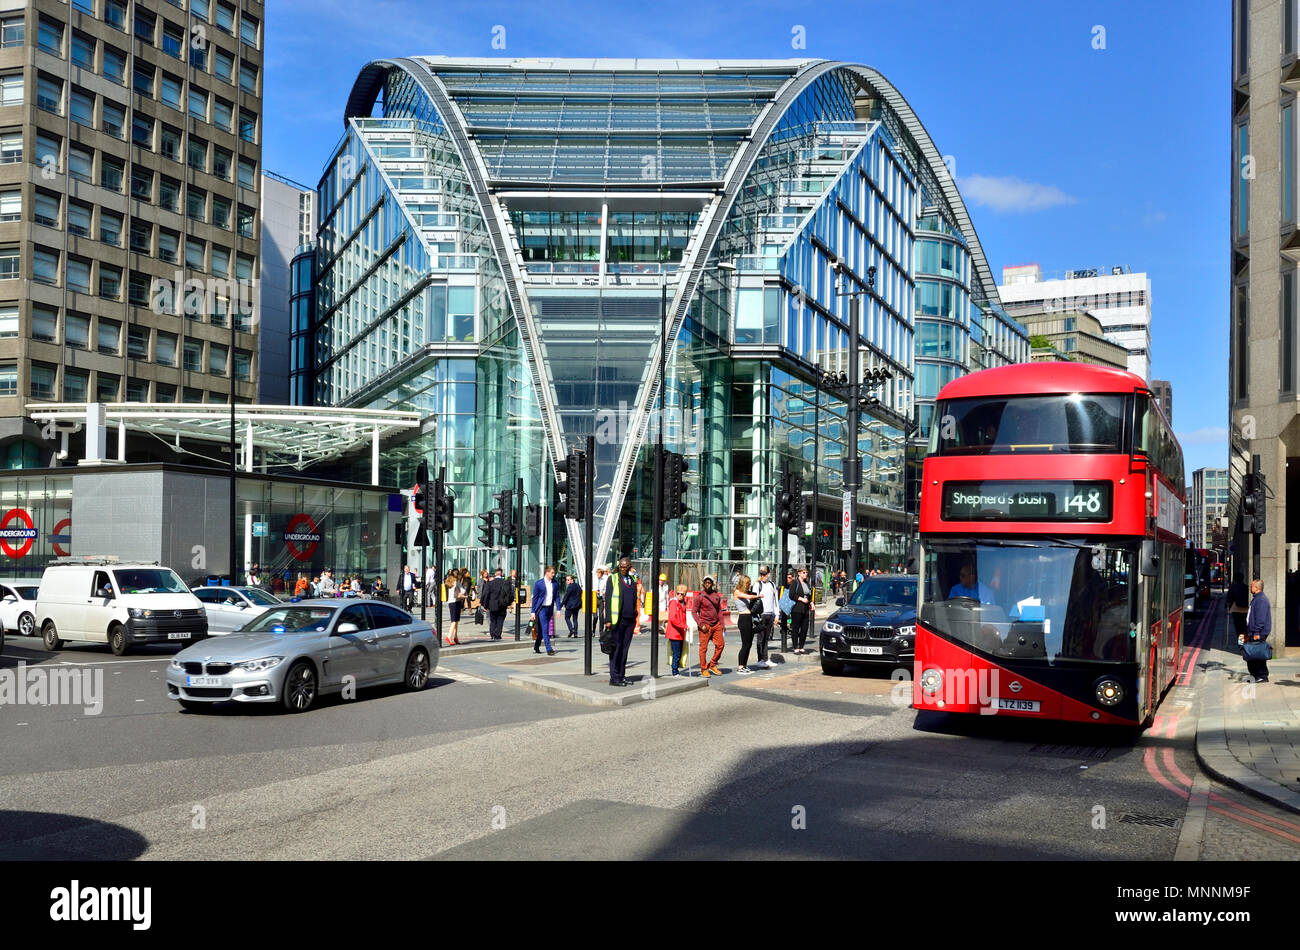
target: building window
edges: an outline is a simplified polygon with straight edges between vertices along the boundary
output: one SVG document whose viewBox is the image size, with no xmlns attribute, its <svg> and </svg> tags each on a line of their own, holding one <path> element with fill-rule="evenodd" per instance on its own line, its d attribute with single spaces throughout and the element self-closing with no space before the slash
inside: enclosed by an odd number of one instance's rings
<svg viewBox="0 0 1300 950">
<path fill-rule="evenodd" d="M 1240 79 L 1245 77 L 1248 71 L 1249 31 L 1249 0 L 1236 0 L 1236 34 L 1237 42 L 1235 50 L 1235 74 Z"/>
<path fill-rule="evenodd" d="M 116 322 L 101 317 L 98 322 L 97 333 L 97 349 L 100 354 L 117 355 L 120 349 L 120 324 Z"/>
<path fill-rule="evenodd" d="M 1283 272 L 1280 306 L 1281 310 L 1280 317 L 1281 344 L 1280 363 L 1280 389 L 1284 392 L 1293 392 L 1295 388 L 1294 379 L 1295 333 L 1295 294 L 1296 270 Z"/>
<path fill-rule="evenodd" d="M 250 143 L 256 144 L 257 140 L 257 115 L 247 110 L 240 109 L 239 118 L 239 135 L 241 139 Z"/>
<path fill-rule="evenodd" d="M 145 254 L 152 254 L 152 224 L 139 218 L 133 218 L 130 227 L 130 249 L 135 252 Z"/>
<path fill-rule="evenodd" d="M 234 7 L 222 2 L 218 2 L 216 6 L 216 26 L 225 32 L 233 35 L 236 11 Z"/>
<path fill-rule="evenodd" d="M 1282 108 L 1281 137 L 1281 214 L 1283 223 L 1294 223 L 1296 219 L 1295 211 L 1296 159 L 1295 101 L 1291 100 Z"/>
<path fill-rule="evenodd" d="M 209 0 L 191 0 L 190 8 L 193 17 L 199 20 L 206 21 L 210 20 L 209 5 Z"/>
<path fill-rule="evenodd" d="M 59 252 L 36 246 L 33 249 L 33 279 L 38 282 L 51 285 L 58 285 Z"/>
<path fill-rule="evenodd" d="M 101 156 L 100 169 L 100 186 L 109 190 L 120 193 L 123 187 L 124 167 L 123 162 L 106 156 Z"/>
<path fill-rule="evenodd" d="M 137 59 L 133 68 L 133 88 L 136 93 L 153 98 L 156 72 L 154 67 Z"/>
<path fill-rule="evenodd" d="M 213 326 L 222 327 L 228 326 L 228 316 L 229 310 L 226 298 L 219 296 L 214 296 L 212 300 L 212 311 L 210 317 L 210 322 Z M 214 248 L 214 260 L 218 249 Z"/>
<path fill-rule="evenodd" d="M 22 197 L 20 188 L 0 190 L 0 222 L 10 222 L 22 220 Z M 51 226 L 57 227 L 57 199 L 55 199 L 55 221 Z"/>
<path fill-rule="evenodd" d="M 160 176 L 159 204 L 163 209 L 177 213 L 180 211 L 180 182 L 165 176 Z"/>
<path fill-rule="evenodd" d="M 214 245 L 211 251 L 211 262 L 210 269 L 212 274 L 217 277 L 224 278 L 229 277 L 230 269 L 230 249 L 219 247 Z M 215 316 L 212 322 L 216 323 Z"/>
<path fill-rule="evenodd" d="M 99 269 L 99 296 L 106 299 L 119 300 L 121 296 L 121 269 L 100 262 Z"/>
<path fill-rule="evenodd" d="M 0 338 L 17 337 L 19 332 L 19 308 L 16 303 L 0 305 Z"/>
<path fill-rule="evenodd" d="M 159 331 L 157 335 L 155 362 L 161 365 L 170 366 L 176 366 L 176 352 L 177 338 L 175 334 Z"/>
<path fill-rule="evenodd" d="M 230 228 L 230 218 L 231 204 L 229 200 L 214 194 L 212 201 L 212 223 L 217 226 L 229 230 Z"/>
<path fill-rule="evenodd" d="M 21 13 L 16 15 L 0 17 L 0 48 L 21 47 L 25 41 L 25 22 L 24 17 Z"/>
<path fill-rule="evenodd" d="M 163 52 L 177 59 L 181 59 L 181 51 L 185 43 L 185 34 L 182 28 L 166 21 L 163 28 L 162 43 Z"/>
<path fill-rule="evenodd" d="M 164 124 L 161 128 L 160 139 L 160 152 L 167 159 L 180 162 L 181 141 L 182 135 L 180 130 Z"/>
<path fill-rule="evenodd" d="M 11 164 L 21 162 L 22 158 L 22 132 L 6 132 L 0 133 L 0 164 Z"/>
<path fill-rule="evenodd" d="M 103 54 L 103 75 L 117 84 L 126 85 L 126 54 L 120 50 L 106 45 Z"/>
<path fill-rule="evenodd" d="M 227 371 L 227 360 L 228 348 L 217 344 L 209 344 L 209 371 L 211 375 L 220 376 L 225 376 Z"/>
<path fill-rule="evenodd" d="M 154 38 L 156 30 L 156 16 L 137 6 L 135 10 L 134 27 L 134 36 L 152 45 L 154 44 Z"/>
<path fill-rule="evenodd" d="M 1249 363 L 1248 356 L 1249 334 L 1249 307 L 1248 286 L 1240 285 L 1235 288 L 1236 310 L 1236 327 L 1237 337 L 1235 349 L 1236 357 L 1236 383 L 1238 399 L 1249 399 L 1249 380 L 1248 375 Z"/>
<path fill-rule="evenodd" d="M 39 341 L 54 342 L 57 338 L 58 311 L 42 305 L 32 304 L 31 339 Z"/>
<path fill-rule="evenodd" d="M 119 139 L 125 139 L 125 110 L 120 105 L 104 100 L 102 106 L 102 122 L 103 130 L 108 134 Z"/>
<path fill-rule="evenodd" d="M 1241 239 L 1247 237 L 1249 229 L 1248 205 L 1249 185 L 1247 161 L 1249 154 L 1249 122 L 1243 122 L 1236 127 L 1236 162 L 1235 169 L 1237 181 L 1235 218 L 1236 226 L 1236 238 Z"/>
<path fill-rule="evenodd" d="M 186 267 L 200 271 L 205 269 L 205 257 L 206 245 L 204 241 L 191 237 L 186 238 Z M 191 314 L 196 318 L 199 314 Z"/>
<path fill-rule="evenodd" d="M 162 76 L 160 97 L 162 102 L 168 106 L 179 111 L 181 107 L 182 96 L 181 91 L 181 80 L 163 72 Z"/>
<path fill-rule="evenodd" d="M 0 247 L 0 280 L 17 279 L 20 275 L 20 253 L 18 247 Z"/>
<path fill-rule="evenodd" d="M 135 359 L 147 359 L 148 355 L 150 332 L 149 328 L 134 323 L 128 329 L 128 357 Z"/>
<path fill-rule="evenodd" d="M 69 145 L 68 150 L 68 173 L 71 177 L 87 183 L 93 182 L 93 152 L 75 146 Z"/>
<path fill-rule="evenodd" d="M 231 172 L 232 154 L 227 150 L 214 146 L 213 153 L 213 175 L 227 182 L 231 181 Z"/>
<path fill-rule="evenodd" d="M 132 167 L 131 189 L 132 197 L 148 202 L 152 200 L 153 186 L 153 173 L 138 166 Z"/>
<path fill-rule="evenodd" d="M 75 200 L 69 199 L 67 213 L 67 232 L 80 237 L 92 237 L 92 206 Z"/>
<path fill-rule="evenodd" d="M 214 74 L 229 84 L 234 82 L 234 59 L 231 54 L 221 49 L 217 48 L 214 53 Z"/>
<path fill-rule="evenodd" d="M 16 396 L 18 392 L 18 367 L 16 362 L 0 363 L 0 396 Z"/>
<path fill-rule="evenodd" d="M 257 163 L 253 161 L 242 157 L 238 161 L 238 184 L 242 187 L 252 190 L 256 188 Z"/>
<path fill-rule="evenodd" d="M 149 275 L 138 272 L 131 272 L 128 279 L 128 300 L 133 305 L 143 307 L 151 307 L 151 279 Z"/>
<path fill-rule="evenodd" d="M 187 150 L 188 167 L 201 172 L 207 172 L 207 151 L 208 145 L 206 141 L 191 134 L 189 138 Z"/>
<path fill-rule="evenodd" d="M 38 28 L 38 47 L 42 50 L 53 55 L 62 57 L 63 33 L 63 23 L 44 16 L 40 16 Z"/>
<path fill-rule="evenodd" d="M 213 124 L 224 130 L 233 132 L 233 104 L 214 96 L 213 120 Z"/>
<path fill-rule="evenodd" d="M 203 394 L 202 390 L 194 389 L 186 386 L 183 390 L 183 402 L 186 404 L 198 404 L 203 402 Z"/>
<path fill-rule="evenodd" d="M 29 380 L 29 394 L 32 398 L 47 399 L 55 399 L 56 366 L 39 363 L 32 363 Z"/>
<path fill-rule="evenodd" d="M 208 94 L 203 90 L 191 86 L 188 95 L 188 110 L 190 116 L 203 122 L 207 122 L 207 110 Z"/>
<path fill-rule="evenodd" d="M 77 349 L 89 349 L 89 337 L 90 317 L 80 314 L 68 313 L 65 322 L 65 346 Z"/>
<path fill-rule="evenodd" d="M 186 214 L 190 219 L 202 222 L 206 220 L 206 204 L 207 194 L 204 190 L 192 187 L 187 190 L 186 203 Z"/>
<path fill-rule="evenodd" d="M 245 62 L 240 63 L 240 87 L 243 91 L 256 96 L 258 71 L 256 65 Z"/>
<path fill-rule="evenodd" d="M 75 30 L 72 32 L 71 51 L 71 59 L 74 64 L 84 69 L 93 71 L 95 67 L 95 52 L 96 42 L 94 38 Z"/>
<path fill-rule="evenodd" d="M 94 128 L 94 96 L 75 88 L 70 91 L 70 105 L 69 110 L 72 121 L 87 127 Z"/>
<path fill-rule="evenodd" d="M 65 368 L 63 386 L 63 402 L 88 402 L 89 384 L 89 372 L 69 368 Z"/>
<path fill-rule="evenodd" d="M 155 385 L 155 396 L 154 401 L 158 403 L 176 403 L 177 387 L 173 384 L 168 384 L 157 382 Z"/>
<path fill-rule="evenodd" d="M 149 384 L 146 380 L 128 379 L 126 390 L 126 402 L 132 402 L 145 403 L 149 401 Z"/>
<path fill-rule="evenodd" d="M 133 117 L 132 130 L 132 140 L 134 144 L 149 149 L 153 149 L 153 140 L 154 120 L 150 117 L 136 113 Z"/>
<path fill-rule="evenodd" d="M 39 73 L 37 89 L 37 107 L 55 114 L 62 115 L 62 96 L 63 84 L 61 80 L 55 79 Z"/>
<path fill-rule="evenodd" d="M 158 255 L 159 259 L 172 264 L 178 263 L 179 235 L 175 232 L 160 228 L 158 236 Z"/>
<path fill-rule="evenodd" d="M 197 72 L 205 72 L 207 69 L 207 51 L 208 47 L 206 45 L 197 47 L 191 45 L 189 49 L 189 56 L 192 67 Z"/>
<path fill-rule="evenodd" d="M 120 377 L 114 374 L 102 372 L 97 372 L 96 381 L 96 401 L 110 403 L 118 402 L 120 389 Z"/>
<path fill-rule="evenodd" d="M 91 260 L 75 257 L 70 255 L 67 259 L 66 274 L 66 287 L 77 292 L 90 294 L 91 290 Z"/>
<path fill-rule="evenodd" d="M 238 232 L 242 237 L 254 237 L 255 209 L 241 204 L 238 208 L 237 220 L 238 224 Z"/>
<path fill-rule="evenodd" d="M 256 18 L 245 13 L 241 16 L 240 25 L 240 35 L 241 41 L 255 48 L 258 46 L 258 30 L 259 22 Z"/>
<path fill-rule="evenodd" d="M 202 341 L 187 339 L 184 344 L 183 355 L 183 370 L 191 372 L 202 372 Z"/>
<path fill-rule="evenodd" d="M 0 106 L 21 106 L 24 101 L 24 79 L 22 73 L 0 75 Z"/>
<path fill-rule="evenodd" d="M 126 26 L 127 6 L 125 0 L 104 0 L 104 21 L 109 25 L 125 33 Z"/>
<path fill-rule="evenodd" d="M 247 351 L 236 349 L 234 361 L 234 373 L 235 379 L 242 381 L 246 381 L 250 379 L 251 375 L 251 353 Z"/>
</svg>

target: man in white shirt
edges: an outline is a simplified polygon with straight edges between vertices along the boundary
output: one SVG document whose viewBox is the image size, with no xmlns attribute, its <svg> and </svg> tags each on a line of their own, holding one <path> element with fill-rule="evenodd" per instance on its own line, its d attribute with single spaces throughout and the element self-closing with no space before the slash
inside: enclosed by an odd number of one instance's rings
<svg viewBox="0 0 1300 950">
<path fill-rule="evenodd" d="M 416 575 L 413 573 L 410 565 L 405 565 L 403 573 L 400 582 L 400 587 L 402 602 L 405 609 L 409 611 L 413 608 L 415 595 Z"/>
<path fill-rule="evenodd" d="M 331 570 L 327 568 L 322 572 L 320 587 L 320 595 L 323 597 L 333 597 L 336 592 L 336 584 Z"/>
<path fill-rule="evenodd" d="M 761 668 L 773 668 L 777 665 L 773 663 L 767 657 L 768 644 L 772 634 L 778 604 L 776 588 L 770 579 L 769 568 L 763 565 L 759 571 L 758 584 L 755 592 L 760 596 L 763 609 L 762 617 L 755 618 L 757 628 L 755 632 L 758 645 L 758 662 L 754 665 Z"/>
<path fill-rule="evenodd" d="M 548 564 L 544 571 L 544 577 L 536 582 L 533 589 L 532 600 L 532 610 L 535 634 L 534 653 L 540 653 L 540 646 L 545 645 L 547 655 L 556 655 L 551 642 L 551 633 L 556 595 L 555 568 Z"/>
</svg>

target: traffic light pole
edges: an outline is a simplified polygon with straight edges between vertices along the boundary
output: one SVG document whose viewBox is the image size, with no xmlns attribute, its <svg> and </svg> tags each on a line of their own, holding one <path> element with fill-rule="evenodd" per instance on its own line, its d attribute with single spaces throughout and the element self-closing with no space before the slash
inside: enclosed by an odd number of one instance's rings
<svg viewBox="0 0 1300 950">
<path fill-rule="evenodd" d="M 788 568 L 788 536 L 786 531 L 778 527 L 778 533 L 780 552 L 780 570 L 778 588 L 780 590 L 780 584 L 785 582 Z M 783 654 L 788 651 L 789 622 L 790 618 L 787 616 L 781 626 L 781 649 Z M 783 461 L 781 467 L 781 486 L 778 492 L 778 499 L 788 486 L 788 472 L 787 463 Z"/>
<path fill-rule="evenodd" d="M 859 437 L 860 421 L 859 398 L 860 388 L 859 384 L 860 306 L 859 296 L 855 293 L 850 298 L 849 344 L 848 362 L 849 394 L 847 412 L 847 443 L 845 456 L 848 469 L 845 473 L 845 489 L 851 496 L 847 529 L 849 533 L 849 561 L 848 572 L 850 591 L 858 570 L 858 550 L 856 532 L 858 492 L 861 486 L 861 462 L 859 452 Z"/>
<path fill-rule="evenodd" d="M 651 632 L 650 678 L 654 681 L 659 675 L 658 635 L 659 631 L 661 551 L 663 544 L 664 480 L 664 453 L 663 434 L 666 409 L 665 375 L 666 369 L 666 283 L 661 286 L 661 317 L 658 377 L 659 401 L 660 409 L 657 430 L 654 469 L 652 565 L 651 572 Z"/>
<path fill-rule="evenodd" d="M 595 462 L 595 439 L 593 434 L 587 437 L 586 453 L 583 460 L 586 470 L 583 480 L 584 484 L 585 541 L 586 589 L 590 607 L 585 611 L 586 617 L 584 655 L 584 675 L 593 675 L 593 631 L 599 620 L 599 614 L 596 610 L 597 602 L 597 592 L 595 588 L 594 545 L 594 484 Z"/>
<path fill-rule="evenodd" d="M 515 564 L 516 578 L 513 586 L 512 597 L 514 601 L 515 623 L 515 640 L 519 641 L 521 637 L 521 621 L 519 599 L 519 584 L 523 582 L 522 565 L 524 489 L 521 476 L 517 481 L 512 522 L 515 530 Z"/>
<path fill-rule="evenodd" d="M 435 603 L 435 628 L 440 647 L 442 643 L 442 610 L 443 592 L 441 588 L 443 577 L 442 563 L 443 559 L 443 534 L 442 530 L 436 530 L 434 539 L 435 549 L 435 574 L 433 591 L 437 596 Z M 436 498 L 431 500 L 433 505 L 432 511 L 436 511 L 444 489 L 445 466 L 440 466 L 435 494 Z M 426 506 L 426 512 L 432 509 Z"/>
</svg>

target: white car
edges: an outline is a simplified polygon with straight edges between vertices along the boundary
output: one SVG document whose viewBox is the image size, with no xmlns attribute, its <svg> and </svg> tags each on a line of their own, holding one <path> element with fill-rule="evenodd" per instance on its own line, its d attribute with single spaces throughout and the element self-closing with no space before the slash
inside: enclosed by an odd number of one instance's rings
<svg viewBox="0 0 1300 950">
<path fill-rule="evenodd" d="M 14 632 L 29 637 L 36 635 L 35 618 L 35 608 L 40 579 L 19 579 L 0 581 L 0 629 L 6 632 Z"/>
<path fill-rule="evenodd" d="M 238 630 L 254 618 L 272 608 L 283 606 L 284 602 L 262 588 L 247 586 L 207 586 L 192 588 L 192 592 L 203 604 L 208 620 L 208 632 L 212 635 L 226 634 Z"/>
</svg>

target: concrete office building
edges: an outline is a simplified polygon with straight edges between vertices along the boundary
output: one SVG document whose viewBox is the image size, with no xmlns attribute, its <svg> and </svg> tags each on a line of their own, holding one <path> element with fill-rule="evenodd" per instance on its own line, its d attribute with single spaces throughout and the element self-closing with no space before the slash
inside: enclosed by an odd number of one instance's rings
<svg viewBox="0 0 1300 950">
<path fill-rule="evenodd" d="M 1216 537 L 1222 538 L 1219 521 L 1225 514 L 1229 500 L 1229 474 L 1226 468 L 1202 468 L 1194 471 L 1188 497 L 1188 538 L 1191 546 L 1201 548 L 1218 548 Z"/>
<path fill-rule="evenodd" d="M 666 321 L 665 444 L 688 458 L 689 515 L 666 528 L 665 557 L 717 570 L 781 560 L 773 510 L 782 464 L 802 475 L 815 532 L 799 538 L 792 557 L 837 563 L 846 430 L 844 399 L 821 385 L 821 373 L 847 370 L 849 293 L 862 300 L 862 369 L 888 372 L 865 415 L 857 448 L 864 461 L 864 485 L 856 500 L 862 560 L 870 566 L 895 566 L 906 559 L 903 477 L 906 442 L 915 418 L 921 313 L 943 325 L 923 342 L 936 365 L 1028 358 L 1027 335 L 1003 312 L 976 232 L 939 151 L 899 91 L 870 67 L 826 61 L 545 60 L 416 58 L 377 61 L 363 68 L 346 103 L 343 137 L 318 186 L 313 347 L 292 369 L 318 405 L 413 409 L 427 415 L 423 433 L 385 451 L 385 483 L 409 484 L 419 457 L 445 469 L 458 501 L 448 556 L 454 564 L 486 566 L 474 515 L 493 506 L 492 495 L 523 478 L 527 498 L 546 507 L 545 534 L 526 549 L 525 572 L 544 560 L 580 565 L 584 546 L 579 525 L 551 517 L 555 460 L 596 437 L 596 560 L 649 556 L 661 313 Z"/>
<path fill-rule="evenodd" d="M 1172 405 L 1172 384 L 1166 380 L 1151 380 L 1151 388 L 1153 395 L 1164 412 L 1167 419 L 1172 424 L 1173 420 Z"/>
<path fill-rule="evenodd" d="M 283 405 L 290 404 L 291 274 L 291 263 L 299 247 L 312 241 L 315 229 L 314 190 L 273 173 L 262 173 L 262 208 L 261 279 L 259 283 L 259 350 L 258 403 Z"/>
<path fill-rule="evenodd" d="M 1150 281 L 1145 273 L 1133 273 L 1125 267 L 1091 268 L 1068 271 L 1060 278 L 1044 279 L 1038 263 L 1003 267 L 1003 283 L 998 288 L 998 293 L 1008 313 L 1018 318 L 1025 313 L 1060 313 L 1082 310 L 1093 314 L 1101 323 L 1106 339 L 1128 350 L 1127 369 L 1145 380 L 1150 380 L 1152 310 Z"/>
<path fill-rule="evenodd" d="M 1040 337 L 1045 346 L 1034 346 L 1033 359 L 1037 361 L 1064 360 L 1094 364 L 1127 371 L 1128 350 L 1106 339 L 1102 325 L 1096 317 L 1087 311 L 1066 311 L 1062 312 L 1020 312 L 1017 317 L 1027 330 L 1032 344 Z"/>
<path fill-rule="evenodd" d="M 1300 257 L 1300 212 L 1297 208 L 1297 77 L 1300 48 L 1300 13 L 1294 0 L 1233 0 L 1232 13 L 1231 133 L 1233 162 L 1227 182 L 1231 189 L 1229 244 L 1231 250 L 1229 364 L 1229 516 L 1236 532 L 1242 480 L 1256 456 L 1270 492 L 1266 505 L 1266 534 L 1259 536 L 1235 533 L 1233 570 L 1262 578 L 1276 617 L 1288 617 L 1284 606 L 1291 596 L 1286 589 L 1287 568 L 1295 568 L 1300 529 L 1286 505 L 1300 475 L 1300 418 L 1297 413 L 1297 298 L 1300 288 L 1296 267 Z"/>
<path fill-rule="evenodd" d="M 27 468 L 52 464 L 55 448 L 30 421 L 29 404 L 52 402 L 227 403 L 234 383 L 236 400 L 252 401 L 256 394 L 257 333 L 254 319 L 259 236 L 264 4 L 255 0 L 69 0 L 0 1 L 0 370 L 0 467 Z"/>
</svg>

